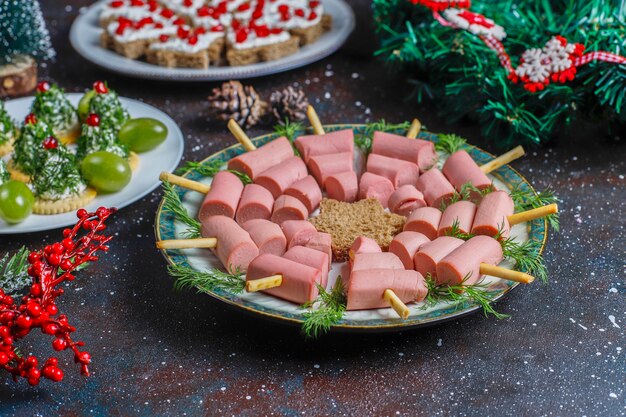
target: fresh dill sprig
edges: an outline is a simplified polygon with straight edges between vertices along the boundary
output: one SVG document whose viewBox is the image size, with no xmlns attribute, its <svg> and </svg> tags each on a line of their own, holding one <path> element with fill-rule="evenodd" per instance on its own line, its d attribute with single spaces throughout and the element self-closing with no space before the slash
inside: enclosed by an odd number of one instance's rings
<svg viewBox="0 0 626 417">
<path fill-rule="evenodd" d="M 188 161 L 181 167 L 177 169 L 175 173 L 178 175 L 182 175 L 190 171 L 194 171 L 205 177 L 214 177 L 220 170 L 224 162 L 220 160 L 210 160 L 212 161 L 200 162 Z M 233 170 L 226 170 L 237 176 L 241 180 L 244 185 L 251 184 L 252 182 L 251 178 L 246 174 Z"/>
<path fill-rule="evenodd" d="M 466 140 L 458 135 L 452 134 L 438 134 L 438 140 L 435 144 L 435 149 L 438 151 L 443 152 L 450 155 L 451 154 L 466 147 Z"/>
<path fill-rule="evenodd" d="M 298 131 L 304 131 L 304 127 L 302 123 L 298 122 L 292 122 L 287 118 L 285 118 L 285 121 L 278 124 L 273 127 L 274 131 L 278 136 L 283 136 L 290 140 L 289 141 L 293 142 Z"/>
<path fill-rule="evenodd" d="M 539 278 L 542 282 L 546 283 L 548 278 L 547 275 L 547 269 L 543 257 L 540 253 L 540 243 L 534 240 L 530 240 L 523 242 L 515 242 L 513 239 L 509 238 L 502 241 L 503 254 L 507 258 L 509 258 L 515 261 L 515 269 L 529 274 Z"/>
<path fill-rule="evenodd" d="M 342 319 L 346 308 L 346 299 L 344 293 L 344 287 L 340 275 L 330 293 L 317 283 L 319 294 L 315 300 L 303 304 L 300 308 L 309 309 L 304 315 L 304 321 L 302 325 L 302 330 L 306 337 L 312 338 L 316 338 L 320 335 L 329 331 L 331 327 Z"/>
<path fill-rule="evenodd" d="M 410 126 L 410 122 L 405 122 L 394 124 L 386 122 L 384 119 L 367 124 L 365 126 L 362 132 L 356 134 L 354 143 L 367 154 L 370 154 L 372 143 L 372 137 L 375 131 L 380 131 L 385 132 L 404 131 L 408 130 Z"/>
<path fill-rule="evenodd" d="M 27 273 L 28 265 L 28 258 L 29 252 L 27 248 L 22 246 L 13 256 L 9 257 L 9 254 L 5 254 L 0 261 L 0 287 L 7 295 L 15 295 L 31 283 L 31 279 Z"/>
<path fill-rule="evenodd" d="M 440 302 L 458 303 L 465 302 L 473 303 L 482 307 L 485 316 L 492 315 L 498 319 L 502 319 L 510 317 L 509 315 L 500 313 L 495 310 L 491 304 L 492 300 L 489 291 L 486 290 L 486 285 L 479 283 L 468 285 L 461 284 L 459 285 L 453 285 L 437 284 L 429 273 L 425 278 L 426 284 L 428 289 L 428 293 L 425 299 L 425 308 L 433 306 Z M 466 277 L 463 282 L 468 278 Z"/>
<path fill-rule="evenodd" d="M 559 202 L 552 189 L 548 188 L 546 190 L 535 193 L 529 188 L 523 188 L 522 183 L 513 189 L 510 194 L 515 206 L 515 211 L 517 212 L 524 211 Z M 558 232 L 560 227 L 559 216 L 559 212 L 545 216 L 549 224 L 554 230 Z"/>
<path fill-rule="evenodd" d="M 177 219 L 189 227 L 182 234 L 187 238 L 196 238 L 200 237 L 201 224 L 196 218 L 191 217 L 183 205 L 178 194 L 170 183 L 165 180 L 162 184 L 164 192 L 164 210 L 172 213 Z"/>
<path fill-rule="evenodd" d="M 486 195 L 496 190 L 493 184 L 483 189 L 479 189 L 470 182 L 467 182 L 461 186 L 459 191 L 454 193 L 449 199 L 443 200 L 440 206 L 440 211 L 445 211 L 446 208 L 455 203 L 459 201 L 471 201 L 475 202 L 481 199 Z"/>
<path fill-rule="evenodd" d="M 175 290 L 180 291 L 186 288 L 194 287 L 200 292 L 208 293 L 218 289 L 224 290 L 234 294 L 240 294 L 244 291 L 245 285 L 244 274 L 237 271 L 233 274 L 228 273 L 217 269 L 213 269 L 206 271 L 198 271 L 186 266 L 174 265 L 168 265 L 168 271 L 169 275 L 176 279 L 174 286 Z"/>
<path fill-rule="evenodd" d="M 455 219 L 452 225 L 449 229 L 445 231 L 445 235 L 448 236 L 453 237 L 464 240 L 468 240 L 475 236 L 475 235 L 461 231 L 459 225 L 459 220 Z"/>
</svg>

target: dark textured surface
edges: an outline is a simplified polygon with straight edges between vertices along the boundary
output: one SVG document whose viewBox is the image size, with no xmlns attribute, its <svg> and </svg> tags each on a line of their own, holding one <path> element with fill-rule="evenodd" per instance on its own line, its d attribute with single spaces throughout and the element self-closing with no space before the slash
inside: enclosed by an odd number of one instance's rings
<svg viewBox="0 0 626 417">
<path fill-rule="evenodd" d="M 38 389 L 0 377 L 0 415 L 346 415 L 543 415 L 614 416 L 626 414 L 625 361 L 626 298 L 625 271 L 625 149 L 622 142 L 600 138 L 589 125 L 564 133 L 552 147 L 532 151 L 514 166 L 538 188 L 553 187 L 562 199 L 562 233 L 551 234 L 545 254 L 551 277 L 549 285 L 536 284 L 518 289 L 496 306 L 513 317 L 501 322 L 478 314 L 428 329 L 397 334 L 367 335 L 328 335 L 315 342 L 305 342 L 296 328 L 264 322 L 235 312 L 205 296 L 172 292 L 162 256 L 153 248 L 153 218 L 160 196 L 159 191 L 122 210 L 110 227 L 117 235 L 111 253 L 72 284 L 59 302 L 61 311 L 69 315 L 93 357 L 93 377 L 83 379 L 67 354 L 62 356 L 66 377 L 62 384 L 42 383 Z M 381 63 L 369 58 L 374 47 L 367 0 L 353 0 L 359 23 L 356 34 L 340 53 L 306 68 L 250 81 L 266 97 L 273 89 L 299 82 L 316 104 L 322 120 L 330 122 L 364 122 L 381 118 L 396 122 L 418 116 L 431 131 L 454 132 L 465 136 L 473 143 L 495 152 L 494 138 L 482 138 L 470 122 L 451 125 L 429 108 L 403 101 L 407 87 L 401 77 L 390 77 Z M 59 58 L 41 72 L 70 91 L 80 91 L 97 79 L 105 79 L 124 96 L 141 99 L 166 111 L 179 123 L 186 137 L 185 159 L 201 159 L 233 141 L 221 123 L 207 123 L 205 97 L 215 83 L 175 84 L 128 79 L 106 73 L 80 58 L 67 43 L 70 24 L 83 1 L 42 1 Z M 0 237 L 0 254 L 24 244 L 36 249 L 60 236 L 59 231 Z M 35 336 L 31 351 L 50 353 L 49 339 Z M 251 135 L 267 132 L 267 127 L 250 130 Z"/>
</svg>

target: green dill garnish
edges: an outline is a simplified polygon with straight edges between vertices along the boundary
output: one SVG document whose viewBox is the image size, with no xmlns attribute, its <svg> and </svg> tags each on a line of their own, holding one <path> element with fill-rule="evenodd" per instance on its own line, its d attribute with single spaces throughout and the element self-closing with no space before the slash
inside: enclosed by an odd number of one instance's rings
<svg viewBox="0 0 626 417">
<path fill-rule="evenodd" d="M 45 122 L 55 131 L 61 131 L 69 129 L 78 123 L 78 116 L 75 109 L 67 98 L 63 90 L 55 84 L 51 84 L 47 91 L 37 91 L 30 111 L 35 114 L 38 118 Z"/>
<path fill-rule="evenodd" d="M 27 259 L 29 254 L 27 248 L 23 246 L 11 257 L 6 253 L 0 260 L 0 287 L 7 295 L 15 295 L 31 283 L 31 279 L 27 273 L 28 263 Z"/>
<path fill-rule="evenodd" d="M 105 124 L 97 126 L 91 126 L 87 124 L 83 124 L 77 147 L 76 154 L 77 158 L 81 160 L 89 154 L 100 151 L 106 151 L 127 159 L 129 154 L 128 148 L 124 144 L 120 143 L 114 130 L 109 126 Z"/>
<path fill-rule="evenodd" d="M 14 123 L 4 106 L 4 102 L 0 101 L 0 145 L 7 143 L 11 140 L 15 138 L 16 131 Z"/>
<path fill-rule="evenodd" d="M 454 134 L 438 134 L 438 140 L 435 144 L 435 149 L 438 151 L 443 152 L 447 154 L 451 154 L 457 151 L 466 147 L 466 140 L 463 138 Z"/>
<path fill-rule="evenodd" d="M 386 132 L 406 131 L 410 128 L 410 123 L 406 122 L 395 124 L 388 123 L 383 119 L 372 123 L 366 124 L 363 130 L 356 134 L 354 141 L 357 146 L 367 154 L 369 154 L 371 150 L 373 134 L 377 131 Z"/>
<path fill-rule="evenodd" d="M 182 175 L 188 172 L 193 171 L 198 173 L 204 177 L 214 177 L 215 174 L 220 171 L 224 162 L 220 160 L 215 159 L 210 161 L 200 162 L 188 161 L 181 167 L 177 169 L 175 173 L 178 175 Z M 232 170 L 226 170 L 237 176 L 241 180 L 244 185 L 251 184 L 252 180 L 247 174 Z"/>
<path fill-rule="evenodd" d="M 77 164 L 75 155 L 68 151 L 66 147 L 59 143 L 57 147 L 52 149 L 45 149 L 41 148 L 37 153 L 37 164 L 34 175 L 32 177 L 32 182 L 34 193 L 40 198 L 48 200 L 58 200 L 69 195 L 75 195 L 83 191 L 86 185 L 83 180 Z"/>
<path fill-rule="evenodd" d="M 103 94 L 95 93 L 89 102 L 89 113 L 94 113 L 99 115 L 101 119 L 101 123 L 110 126 L 115 132 L 119 132 L 124 123 L 130 119 L 130 117 L 126 109 L 122 106 L 117 94 L 114 90 L 109 89 L 107 93 Z"/>
<path fill-rule="evenodd" d="M 453 237 L 464 240 L 468 240 L 475 236 L 475 235 L 461 231 L 459 225 L 459 220 L 455 218 L 452 225 L 449 229 L 445 230 L 445 235 L 448 236 Z"/>
<path fill-rule="evenodd" d="M 293 142 L 297 133 L 301 131 L 304 131 L 304 127 L 302 123 L 298 122 L 290 122 L 289 119 L 285 119 L 285 121 L 278 124 L 273 127 L 274 132 L 279 136 L 285 136 L 289 141 Z"/>
<path fill-rule="evenodd" d="M 168 265 L 168 271 L 169 275 L 176 279 L 174 286 L 175 290 L 179 291 L 191 287 L 195 287 L 199 292 L 208 293 L 219 289 L 227 291 L 234 294 L 239 294 L 243 293 L 245 286 L 245 279 L 244 274 L 237 271 L 233 274 L 228 273 L 217 269 L 213 269 L 206 271 L 198 271 L 186 266 L 174 265 Z"/>
<path fill-rule="evenodd" d="M 2 185 L 2 184 L 10 179 L 10 174 L 7 169 L 6 164 L 3 159 L 2 161 L 0 158 L 0 185 Z"/>
<path fill-rule="evenodd" d="M 536 193 L 534 192 L 523 184 L 520 184 L 512 190 L 510 195 L 514 203 L 516 212 L 520 212 L 544 206 L 549 204 L 558 203 L 559 199 L 555 196 L 553 191 L 549 188 L 545 190 Z M 559 216 L 559 212 L 545 216 L 549 224 L 554 230 L 558 232 L 560 227 Z"/>
<path fill-rule="evenodd" d="M 23 124 L 19 135 L 14 144 L 14 150 L 12 159 L 17 168 L 28 175 L 33 175 L 38 164 L 38 152 L 44 139 L 54 134 L 46 123 L 40 120 L 33 124 Z"/>
<path fill-rule="evenodd" d="M 443 200 L 440 206 L 440 211 L 445 211 L 446 208 L 455 203 L 461 201 L 470 201 L 474 202 L 481 199 L 486 195 L 496 190 L 493 184 L 489 186 L 484 189 L 480 189 L 474 186 L 471 182 L 466 182 L 468 183 L 463 184 L 458 192 L 455 192 L 450 198 Z"/>
<path fill-rule="evenodd" d="M 509 238 L 502 241 L 503 253 L 505 257 L 515 261 L 515 269 L 529 274 L 539 278 L 542 282 L 546 283 L 548 279 L 546 266 L 543 257 L 540 253 L 540 243 L 534 240 L 530 240 L 523 242 L 517 242 L 510 238 Z"/>
<path fill-rule="evenodd" d="M 303 304 L 301 308 L 310 310 L 303 314 L 304 320 L 302 326 L 302 330 L 306 337 L 312 338 L 316 338 L 320 335 L 330 330 L 330 328 L 341 320 L 344 314 L 346 307 L 346 299 L 344 293 L 344 287 L 340 275 L 330 293 L 317 283 L 319 294 L 315 300 Z"/>
<path fill-rule="evenodd" d="M 185 238 L 196 238 L 200 237 L 201 223 L 196 219 L 191 217 L 183 205 L 178 194 L 170 183 L 165 180 L 162 184 L 164 193 L 163 200 L 164 198 L 163 210 L 172 213 L 176 219 L 189 227 L 182 233 Z"/>
<path fill-rule="evenodd" d="M 424 308 L 432 307 L 440 302 L 457 303 L 460 309 L 462 303 L 472 303 L 482 307 L 485 316 L 492 315 L 497 319 L 501 319 L 510 317 L 509 315 L 500 313 L 495 310 L 491 304 L 492 299 L 486 285 L 480 282 L 475 284 L 465 285 L 462 283 L 458 285 L 437 284 L 430 274 L 426 275 L 425 280 L 428 291 L 427 295 L 424 301 Z M 464 277 L 464 283 L 468 277 Z"/>
</svg>

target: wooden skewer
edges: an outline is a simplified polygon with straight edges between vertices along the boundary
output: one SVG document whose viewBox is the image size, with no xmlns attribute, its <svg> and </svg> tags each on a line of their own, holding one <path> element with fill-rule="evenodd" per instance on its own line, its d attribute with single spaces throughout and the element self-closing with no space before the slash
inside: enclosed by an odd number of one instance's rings
<svg viewBox="0 0 626 417">
<path fill-rule="evenodd" d="M 205 184 L 182 177 L 166 172 L 161 172 L 159 179 L 164 182 L 168 182 L 172 184 L 177 185 L 184 188 L 204 194 L 207 194 L 212 186 Z"/>
<path fill-rule="evenodd" d="M 282 285 L 282 275 L 273 275 L 268 277 L 252 280 L 246 282 L 246 291 L 251 292 L 256 292 L 262 290 L 278 287 Z"/>
<path fill-rule="evenodd" d="M 416 118 L 412 120 L 412 122 L 407 133 L 407 137 L 413 139 L 415 139 L 418 135 L 421 130 L 422 125 L 420 121 Z"/>
<path fill-rule="evenodd" d="M 183 239 L 161 240 L 156 242 L 156 247 L 159 249 L 178 249 L 201 248 L 215 248 L 217 245 L 217 238 L 197 238 L 195 239 Z"/>
<path fill-rule="evenodd" d="M 317 135 L 321 135 L 325 134 L 322 124 L 314 108 L 310 105 L 308 105 L 306 112 L 311 125 L 315 134 Z"/>
<path fill-rule="evenodd" d="M 497 277 L 511 281 L 523 283 L 527 284 L 533 282 L 535 278 L 528 274 L 522 272 L 509 269 L 484 263 L 481 263 L 479 270 L 480 274 L 489 275 Z"/>
<path fill-rule="evenodd" d="M 555 203 L 529 210 L 522 212 L 513 214 L 507 218 L 511 226 L 528 221 L 547 216 L 548 215 L 558 213 L 558 205 Z"/>
<path fill-rule="evenodd" d="M 409 317 L 410 311 L 409 309 L 391 289 L 386 289 L 383 294 L 384 299 L 403 320 Z"/>
<path fill-rule="evenodd" d="M 526 154 L 522 146 L 520 145 L 501 155 L 489 162 L 481 166 L 480 167 L 481 171 L 486 174 L 492 172 L 501 167 Z"/>
<path fill-rule="evenodd" d="M 256 147 L 250 139 L 236 121 L 231 118 L 228 122 L 227 126 L 230 131 L 240 143 L 246 151 L 252 151 L 256 149 Z"/>
</svg>

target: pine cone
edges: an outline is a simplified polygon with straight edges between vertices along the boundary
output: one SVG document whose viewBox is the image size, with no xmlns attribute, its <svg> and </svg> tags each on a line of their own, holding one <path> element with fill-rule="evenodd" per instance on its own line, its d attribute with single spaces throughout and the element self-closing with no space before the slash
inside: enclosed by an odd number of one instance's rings
<svg viewBox="0 0 626 417">
<path fill-rule="evenodd" d="M 249 128 L 257 124 L 268 111 L 268 104 L 263 101 L 252 86 L 244 86 L 238 81 L 230 81 L 222 84 L 221 88 L 214 88 L 208 99 L 213 115 L 222 120 L 234 119 L 238 124 L 246 128 Z"/>
<path fill-rule="evenodd" d="M 309 103 L 304 91 L 300 88 L 295 88 L 290 86 L 282 90 L 273 92 L 270 97 L 271 109 L 279 123 L 284 123 L 285 119 L 292 121 L 300 121 L 306 119 L 306 110 Z"/>
</svg>

